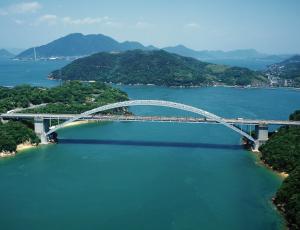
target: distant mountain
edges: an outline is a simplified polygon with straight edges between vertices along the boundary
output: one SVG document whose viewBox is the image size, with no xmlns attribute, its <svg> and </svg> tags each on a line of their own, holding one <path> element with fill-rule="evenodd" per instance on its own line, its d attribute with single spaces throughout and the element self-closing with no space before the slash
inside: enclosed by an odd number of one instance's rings
<svg viewBox="0 0 300 230">
<path fill-rule="evenodd" d="M 151 47 L 146 47 L 141 44 L 137 42 L 126 41 L 121 43 L 107 36 L 100 34 L 96 34 L 84 35 L 80 33 L 74 33 L 66 36 L 53 41 L 45 45 L 40 46 L 35 48 L 36 52 L 37 58 L 63 57 L 85 56 L 90 55 L 94 53 L 101 52 L 119 52 L 129 50 L 138 49 L 145 50 L 154 49 Z M 34 59 L 34 47 L 26 50 L 19 54 L 16 58 L 23 59 Z"/>
<path fill-rule="evenodd" d="M 211 51 L 207 50 L 197 51 L 186 47 L 182 45 L 177 45 L 179 46 L 167 47 L 163 49 L 169 52 L 178 54 L 184 56 L 191 56 L 198 59 L 235 59 L 256 58 L 260 57 L 259 58 L 267 56 L 268 55 L 262 54 L 253 49 L 236 50 L 228 51 L 219 51 L 221 50 Z"/>
<path fill-rule="evenodd" d="M 192 49 L 186 47 L 182 45 L 179 45 L 171 47 L 166 47 L 162 49 L 168 52 L 176 54 L 187 57 L 192 57 L 198 59 L 199 59 L 199 52 L 201 51 L 196 51 Z"/>
<path fill-rule="evenodd" d="M 207 50 L 197 51 L 186 47 L 182 45 L 177 46 L 162 48 L 169 52 L 177 54 L 188 57 L 192 57 L 203 61 L 207 61 L 212 63 L 219 64 L 234 66 L 245 67 L 256 70 L 260 70 L 265 69 L 269 65 L 279 62 L 285 59 L 290 57 L 292 55 L 272 55 L 264 54 L 259 52 L 254 49 L 246 49 L 227 51 L 211 51 Z"/>
<path fill-rule="evenodd" d="M 8 51 L 16 56 L 17 55 L 24 51 L 26 49 L 18 48 L 7 48 Z"/>
<path fill-rule="evenodd" d="M 62 58 L 75 58 L 86 56 L 100 52 L 119 52 L 136 49 L 145 50 L 157 50 L 158 48 L 151 46 L 145 46 L 138 42 L 132 41 L 119 42 L 112 38 L 101 34 L 97 34 L 84 35 L 80 33 L 73 33 L 44 45 L 35 48 L 37 59 Z M 199 60 L 217 64 L 250 68 L 253 70 L 264 70 L 269 65 L 280 62 L 292 56 L 290 55 L 270 55 L 261 53 L 253 49 L 246 49 L 227 51 L 213 51 L 205 50 L 199 51 L 188 48 L 182 45 L 177 46 L 162 48 L 166 51 L 188 57 L 192 57 Z M 34 59 L 34 48 L 32 47 L 20 53 L 16 58 L 21 59 Z"/>
<path fill-rule="evenodd" d="M 141 51 L 143 50 L 135 50 L 118 53 L 107 53 L 103 52 L 92 55 L 88 57 L 78 59 L 59 70 L 52 72 L 49 77 L 54 79 L 73 80 L 85 80 L 83 81 L 93 80 L 107 82 L 129 84 L 150 84 L 170 86 L 202 86 L 218 84 L 235 85 L 262 85 L 266 84 L 267 80 L 257 72 L 245 68 L 235 67 L 230 67 L 222 65 L 217 65 L 204 62 L 192 58 L 180 56 L 176 54 L 172 54 L 163 50 Z"/>
<path fill-rule="evenodd" d="M 292 68 L 297 68 L 297 70 L 300 66 L 299 67 L 300 63 L 300 55 L 296 55 L 292 56 L 292 57 L 285 60 L 281 62 L 276 64 L 277 65 L 281 65 L 285 67 Z"/>
<path fill-rule="evenodd" d="M 0 58 L 4 59 L 2 58 L 8 59 L 9 58 L 13 58 L 15 55 L 4 49 L 0 49 Z"/>
<path fill-rule="evenodd" d="M 283 61 L 269 66 L 267 71 L 266 72 L 267 75 L 271 78 L 278 78 L 286 80 L 288 80 L 284 83 L 293 86 L 300 87 L 300 55 L 296 55 Z"/>
</svg>

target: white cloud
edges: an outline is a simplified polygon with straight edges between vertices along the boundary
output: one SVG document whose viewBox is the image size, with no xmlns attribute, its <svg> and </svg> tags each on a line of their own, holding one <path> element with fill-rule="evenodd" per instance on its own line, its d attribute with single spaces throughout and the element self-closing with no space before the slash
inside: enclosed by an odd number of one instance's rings
<svg viewBox="0 0 300 230">
<path fill-rule="evenodd" d="M 150 28 L 154 26 L 153 24 L 143 21 L 138 21 L 135 25 L 136 28 L 143 29 Z"/>
<path fill-rule="evenodd" d="M 18 14 L 33 13 L 37 11 L 42 8 L 42 5 L 38 2 L 34 1 L 36 2 L 24 2 L 7 6 L 8 7 L 0 8 L 0 15 L 5 16 L 3 15 L 14 14 Z"/>
<path fill-rule="evenodd" d="M 123 24 L 114 20 L 107 16 L 99 17 L 90 17 L 80 18 L 62 17 L 52 14 L 46 14 L 37 18 L 31 23 L 29 23 L 30 26 L 49 25 L 58 25 L 73 26 L 77 26 L 92 25 L 97 24 L 102 26 L 113 27 L 119 27 L 123 25 Z"/>
<path fill-rule="evenodd" d="M 69 17 L 65 17 L 63 18 L 62 19 L 63 23 L 71 25 L 87 25 L 103 23 L 104 23 L 106 19 L 107 21 L 106 17 L 97 17 L 95 18 L 87 17 L 80 19 L 74 19 Z"/>
<path fill-rule="evenodd" d="M 20 25 L 24 24 L 24 21 L 23 20 L 15 19 L 14 18 L 14 22 L 19 25 Z"/>
<path fill-rule="evenodd" d="M 103 16 L 105 17 L 91 17 L 79 18 L 63 17 L 61 18 L 61 22 L 62 22 L 66 25 L 90 25 L 97 24 L 105 26 L 114 27 L 120 27 L 122 24 L 114 20 L 107 16 Z"/>
<path fill-rule="evenodd" d="M 10 6 L 9 9 L 12 13 L 20 14 L 27 13 L 33 13 L 42 8 L 42 5 L 40 3 L 36 2 L 27 2 L 25 3 L 21 3 L 13 5 Z"/>
<path fill-rule="evenodd" d="M 113 21 L 112 20 L 108 20 L 104 22 L 104 25 L 110 27 L 121 27 L 122 25 L 122 23 Z"/>
<path fill-rule="evenodd" d="M 5 10 L 0 8 L 0 16 L 4 16 L 8 14 L 9 13 Z"/>
<path fill-rule="evenodd" d="M 194 22 L 190 22 L 192 23 L 188 23 L 184 25 L 185 28 L 198 29 L 200 28 L 200 25 Z"/>
<path fill-rule="evenodd" d="M 49 25 L 55 25 L 57 23 L 58 17 L 56 15 L 50 14 L 45 14 L 38 18 L 34 24 L 34 25 L 38 25 L 44 23 L 48 24 Z"/>
</svg>

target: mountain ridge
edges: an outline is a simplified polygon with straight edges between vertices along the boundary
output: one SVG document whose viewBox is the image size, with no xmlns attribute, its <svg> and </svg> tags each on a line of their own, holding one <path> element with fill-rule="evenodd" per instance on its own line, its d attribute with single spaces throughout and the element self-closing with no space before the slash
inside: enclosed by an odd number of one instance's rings
<svg viewBox="0 0 300 230">
<path fill-rule="evenodd" d="M 94 53 L 101 52 L 117 52 L 135 49 L 151 49 L 151 47 L 147 47 L 138 42 L 125 41 L 121 43 L 108 36 L 101 34 L 92 34 L 84 35 L 80 33 L 72 33 L 41 46 L 35 47 L 37 58 L 65 57 L 72 57 L 76 56 L 78 57 L 90 55 Z M 34 48 L 32 47 L 20 53 L 16 58 L 21 59 L 34 59 Z"/>
<path fill-rule="evenodd" d="M 160 49 L 151 45 L 147 46 L 135 41 L 128 41 L 120 42 L 112 38 L 112 37 L 101 34 L 90 34 L 84 35 L 80 33 L 72 33 L 57 39 L 41 46 L 35 47 L 36 53 L 38 59 L 65 58 L 69 58 L 74 59 L 100 52 L 122 52 L 122 51 L 138 49 L 145 50 L 155 50 Z M 292 56 L 293 55 L 272 55 L 261 53 L 254 49 L 240 49 L 228 51 L 216 50 L 194 50 L 180 44 L 176 46 L 172 46 L 161 48 L 164 50 L 173 53 L 188 57 L 192 57 L 202 61 L 210 62 L 216 64 L 220 64 L 232 66 L 236 66 L 249 68 L 253 70 L 261 70 L 266 69 L 268 65 L 280 62 Z M 18 59 L 34 59 L 34 49 L 32 47 L 15 56 Z"/>
<path fill-rule="evenodd" d="M 280 62 L 292 56 L 293 55 L 286 54 L 278 55 L 261 53 L 254 49 L 239 49 L 227 51 L 217 50 L 199 50 L 199 51 L 191 49 L 183 45 L 176 45 L 178 46 L 173 46 L 162 48 L 166 51 L 184 56 L 191 57 L 198 59 L 198 60 L 210 62 L 216 64 L 222 64 L 232 66 L 236 66 L 250 68 L 254 70 L 260 70 L 265 69 L 269 65 Z"/>
</svg>

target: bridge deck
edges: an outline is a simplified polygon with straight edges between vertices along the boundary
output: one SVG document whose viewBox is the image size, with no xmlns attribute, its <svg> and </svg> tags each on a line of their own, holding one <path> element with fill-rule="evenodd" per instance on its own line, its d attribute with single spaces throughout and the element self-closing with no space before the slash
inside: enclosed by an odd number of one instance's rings
<svg viewBox="0 0 300 230">
<path fill-rule="evenodd" d="M 161 116 L 144 116 L 122 115 L 89 115 L 80 119 L 82 120 L 105 121 L 142 121 L 165 122 L 171 122 L 194 123 L 212 123 L 216 124 L 217 123 L 214 119 L 191 117 L 177 117 L 171 116 L 173 117 Z M 257 125 L 259 124 L 274 125 L 295 125 L 300 126 L 300 121 L 278 120 L 252 119 L 230 118 L 226 118 L 222 119 L 227 123 L 232 124 Z M 38 117 L 38 118 L 67 120 L 77 115 L 78 114 L 44 114 L 10 113 L 0 114 L 0 117 L 4 119 L 30 119 Z"/>
</svg>

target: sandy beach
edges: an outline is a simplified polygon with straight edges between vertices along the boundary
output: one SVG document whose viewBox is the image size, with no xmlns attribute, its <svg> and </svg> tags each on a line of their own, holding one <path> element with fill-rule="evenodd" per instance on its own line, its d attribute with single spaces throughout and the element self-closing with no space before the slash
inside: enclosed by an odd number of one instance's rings
<svg viewBox="0 0 300 230">
<path fill-rule="evenodd" d="M 63 127 L 69 127 L 78 125 L 85 124 L 93 122 L 96 122 L 94 121 L 83 120 L 79 121 L 75 121 L 68 124 Z"/>
<path fill-rule="evenodd" d="M 37 145 L 34 145 L 30 143 L 24 143 L 17 145 L 16 153 L 17 152 L 18 153 L 24 150 L 32 148 L 37 147 Z"/>
<path fill-rule="evenodd" d="M 267 164 L 262 160 L 261 159 L 261 152 L 257 150 L 253 151 L 251 151 L 253 155 L 254 155 L 256 159 L 256 163 L 271 170 L 275 173 L 281 178 L 284 179 L 288 177 L 289 175 L 288 173 L 284 172 L 280 172 L 275 170 L 270 166 Z"/>
</svg>

